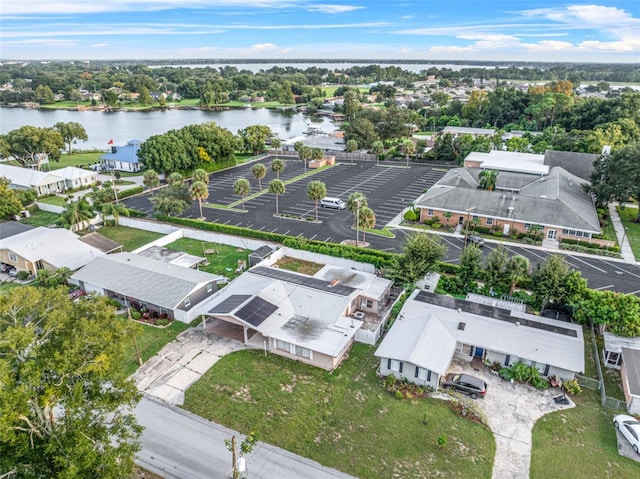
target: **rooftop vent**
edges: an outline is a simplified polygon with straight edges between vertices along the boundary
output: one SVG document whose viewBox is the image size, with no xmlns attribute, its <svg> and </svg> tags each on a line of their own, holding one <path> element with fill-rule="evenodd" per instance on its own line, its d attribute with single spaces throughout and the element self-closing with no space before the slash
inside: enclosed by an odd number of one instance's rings
<svg viewBox="0 0 640 479">
<path fill-rule="evenodd" d="M 461 321 L 458 325 L 458 330 L 464 331 L 466 326 L 466 323 L 462 322 Z"/>
<path fill-rule="evenodd" d="M 361 311 L 355 311 L 357 312 L 353 313 L 353 318 L 354 318 L 358 320 L 364 320 L 365 318 L 365 313 Z"/>
<path fill-rule="evenodd" d="M 336 278 L 334 279 L 329 283 L 328 287 L 334 287 L 337 283 L 338 285 L 339 279 Z"/>
</svg>

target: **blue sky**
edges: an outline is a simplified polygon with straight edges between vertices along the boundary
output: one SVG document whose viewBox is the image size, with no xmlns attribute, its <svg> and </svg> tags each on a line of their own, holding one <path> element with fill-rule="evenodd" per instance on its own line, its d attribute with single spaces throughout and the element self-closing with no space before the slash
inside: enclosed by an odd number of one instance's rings
<svg viewBox="0 0 640 479">
<path fill-rule="evenodd" d="M 535 0 L 318 0 L 2 0 L 0 19 L 0 59 L 171 59 L 175 58 L 350 59 L 497 60 L 599 62 L 640 62 L 640 0 L 589 1 Z"/>
</svg>

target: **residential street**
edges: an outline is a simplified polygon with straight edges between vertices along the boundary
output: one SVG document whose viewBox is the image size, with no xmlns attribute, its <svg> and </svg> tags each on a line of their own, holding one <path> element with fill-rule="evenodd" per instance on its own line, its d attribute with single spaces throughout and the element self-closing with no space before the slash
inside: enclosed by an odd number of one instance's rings
<svg viewBox="0 0 640 479">
<path fill-rule="evenodd" d="M 244 438 L 236 432 L 201 418 L 179 408 L 144 397 L 136 408 L 137 419 L 145 429 L 141 441 L 143 449 L 138 453 L 136 462 L 141 466 L 168 479 L 214 479 L 231 478 L 231 454 L 224 445 L 224 440 L 235 435 L 240 441 Z M 247 477 L 270 479 L 276 478 L 317 479 L 347 479 L 352 477 L 276 447 L 259 442 L 252 452 L 246 456 L 248 473 Z"/>
</svg>

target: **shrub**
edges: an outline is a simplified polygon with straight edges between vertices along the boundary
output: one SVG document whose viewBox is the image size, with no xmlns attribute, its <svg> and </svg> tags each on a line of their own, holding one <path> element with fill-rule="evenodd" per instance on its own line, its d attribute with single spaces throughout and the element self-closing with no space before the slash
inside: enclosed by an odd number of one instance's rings
<svg viewBox="0 0 640 479">
<path fill-rule="evenodd" d="M 446 447 L 447 443 L 447 439 L 445 435 L 440 435 L 437 439 L 437 445 L 439 449 L 442 449 Z"/>
<path fill-rule="evenodd" d="M 118 197 L 119 199 L 123 199 L 143 192 L 144 188 L 143 186 L 138 186 L 132 188 L 121 191 L 118 192 Z"/>
<path fill-rule="evenodd" d="M 408 209 L 404 214 L 404 216 L 403 216 L 406 221 L 414 222 L 418 219 L 417 218 L 415 211 L 412 209 Z"/>
<path fill-rule="evenodd" d="M 142 312 L 141 314 L 138 310 L 132 309 L 130 312 L 132 319 L 137 320 L 139 320 L 142 316 Z"/>
<path fill-rule="evenodd" d="M 578 382 L 575 378 L 571 379 L 570 379 L 563 382 L 563 387 L 566 392 L 572 395 L 577 395 L 581 394 L 582 390 Z"/>
<path fill-rule="evenodd" d="M 396 400 L 397 399 L 401 400 L 405 398 L 404 397 L 403 391 L 399 389 L 395 393 Z"/>
<path fill-rule="evenodd" d="M 27 271 L 22 270 L 17 273 L 17 279 L 22 280 L 26 280 L 29 276 L 29 272 Z"/>
</svg>

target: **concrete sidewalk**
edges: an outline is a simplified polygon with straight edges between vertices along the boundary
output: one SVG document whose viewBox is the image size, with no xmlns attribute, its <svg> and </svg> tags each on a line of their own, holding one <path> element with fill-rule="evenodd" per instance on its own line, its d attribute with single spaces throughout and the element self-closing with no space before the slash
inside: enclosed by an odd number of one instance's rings
<svg viewBox="0 0 640 479">
<path fill-rule="evenodd" d="M 615 230 L 617 238 L 621 248 L 621 254 L 625 262 L 632 264 L 640 264 L 640 263 L 636 262 L 635 256 L 631 248 L 627 233 L 621 220 L 617 210 L 618 203 L 609 203 L 608 208 L 609 208 L 610 218 Z"/>
</svg>

